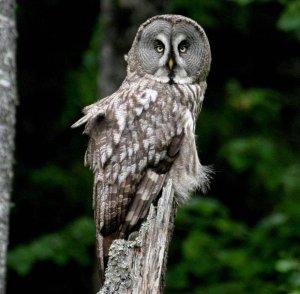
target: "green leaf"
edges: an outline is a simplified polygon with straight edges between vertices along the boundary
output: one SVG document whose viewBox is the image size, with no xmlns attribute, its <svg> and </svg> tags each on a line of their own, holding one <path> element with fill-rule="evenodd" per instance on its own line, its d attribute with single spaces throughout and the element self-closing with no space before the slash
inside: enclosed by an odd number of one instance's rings
<svg viewBox="0 0 300 294">
<path fill-rule="evenodd" d="M 300 2 L 299 0 L 295 0 L 293 1 L 287 1 L 286 6 L 278 21 L 277 26 L 280 30 L 287 32 L 291 32 L 295 34 L 298 40 L 300 40 Z"/>
<path fill-rule="evenodd" d="M 279 259 L 275 265 L 276 270 L 283 273 L 297 269 L 300 269 L 300 265 L 296 260 L 292 260 L 282 259 L 280 261 Z"/>
<path fill-rule="evenodd" d="M 92 219 L 84 217 L 75 221 L 62 230 L 58 232 L 42 236 L 28 244 L 20 245 L 8 252 L 8 266 L 20 275 L 28 275 L 35 263 L 43 261 L 50 261 L 59 265 L 66 265 L 71 259 L 82 265 L 85 265 L 91 262 L 91 259 L 89 251 L 90 247 L 94 244 L 94 224 Z"/>
</svg>

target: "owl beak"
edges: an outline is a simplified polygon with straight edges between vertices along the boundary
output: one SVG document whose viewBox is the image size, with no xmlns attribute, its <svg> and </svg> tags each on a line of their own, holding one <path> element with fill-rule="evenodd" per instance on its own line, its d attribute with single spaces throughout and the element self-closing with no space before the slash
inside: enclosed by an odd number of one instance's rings
<svg viewBox="0 0 300 294">
<path fill-rule="evenodd" d="M 172 57 L 168 60 L 168 66 L 170 70 L 172 70 L 174 66 L 174 61 Z"/>
</svg>

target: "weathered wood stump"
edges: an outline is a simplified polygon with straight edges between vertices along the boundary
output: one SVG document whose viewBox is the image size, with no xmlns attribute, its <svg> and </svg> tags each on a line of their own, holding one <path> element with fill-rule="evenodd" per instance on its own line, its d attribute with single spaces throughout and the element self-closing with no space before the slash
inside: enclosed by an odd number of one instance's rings
<svg viewBox="0 0 300 294">
<path fill-rule="evenodd" d="M 174 226 L 174 220 L 176 212 L 176 204 L 174 200 L 174 193 L 170 179 L 163 189 L 162 195 L 158 202 L 157 207 L 151 206 L 147 219 L 142 225 L 140 230 L 137 234 L 135 240 L 130 241 L 118 239 L 113 242 L 110 249 L 108 265 L 105 274 L 105 281 L 104 285 L 98 294 L 124 293 L 129 294 L 146 294 L 150 293 L 157 294 L 163 293 L 168 249 Z"/>
</svg>

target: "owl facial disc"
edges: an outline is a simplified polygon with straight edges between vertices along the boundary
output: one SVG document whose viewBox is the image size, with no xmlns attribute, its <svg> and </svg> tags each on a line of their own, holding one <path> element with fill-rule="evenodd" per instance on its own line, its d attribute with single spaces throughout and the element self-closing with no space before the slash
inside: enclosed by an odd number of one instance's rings
<svg viewBox="0 0 300 294">
<path fill-rule="evenodd" d="M 186 17 L 175 15 L 164 15 L 154 17 L 143 24 L 138 31 L 132 50 L 130 52 L 131 55 L 135 54 L 135 58 L 140 70 L 159 82 L 164 83 L 189 84 L 205 80 L 210 66 L 210 50 L 207 38 L 202 28 L 194 21 Z"/>
</svg>

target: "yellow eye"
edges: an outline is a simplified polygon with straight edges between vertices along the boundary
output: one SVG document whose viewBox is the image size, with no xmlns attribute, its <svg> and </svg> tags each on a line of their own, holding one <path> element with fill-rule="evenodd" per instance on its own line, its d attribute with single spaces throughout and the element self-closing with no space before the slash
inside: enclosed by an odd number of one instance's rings
<svg viewBox="0 0 300 294">
<path fill-rule="evenodd" d="M 164 51 L 164 47 L 161 45 L 157 45 L 156 48 L 155 48 L 158 53 L 163 53 Z"/>
<path fill-rule="evenodd" d="M 181 45 L 179 48 L 180 53 L 186 53 L 187 51 L 187 46 L 185 45 Z"/>
</svg>

